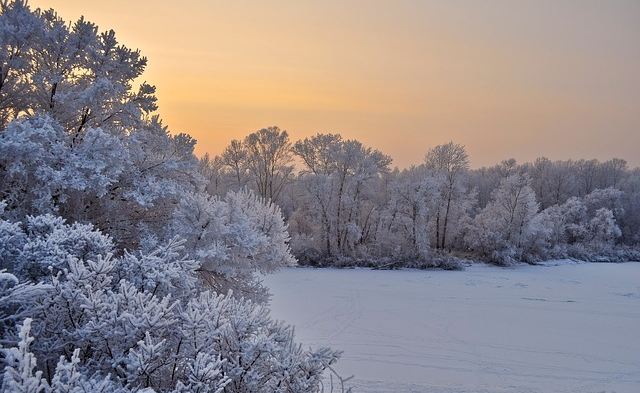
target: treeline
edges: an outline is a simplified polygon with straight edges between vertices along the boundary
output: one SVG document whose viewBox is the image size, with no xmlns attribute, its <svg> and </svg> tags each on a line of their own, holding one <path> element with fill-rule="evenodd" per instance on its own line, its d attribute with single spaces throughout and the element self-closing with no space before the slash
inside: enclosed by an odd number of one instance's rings
<svg viewBox="0 0 640 393">
<path fill-rule="evenodd" d="M 533 262 L 557 258 L 573 258 L 590 261 L 639 260 L 638 246 L 640 242 L 640 169 L 630 169 L 623 159 L 554 161 L 541 157 L 532 163 L 519 164 L 512 158 L 489 168 L 471 169 L 464 146 L 452 143 L 437 146 L 427 151 L 423 162 L 404 170 L 392 169 L 390 157 L 355 140 L 343 139 L 339 134 L 319 134 L 293 143 L 287 132 L 271 126 L 252 133 L 243 140 L 234 140 L 218 157 L 205 156 L 200 163 L 202 172 L 207 178 L 207 192 L 219 196 L 230 190 L 250 188 L 266 199 L 275 201 L 282 209 L 288 222 L 292 248 L 300 263 L 315 265 L 347 265 L 441 267 L 456 268 L 458 258 L 479 259 L 498 264 L 509 264 L 516 261 Z"/>
</svg>

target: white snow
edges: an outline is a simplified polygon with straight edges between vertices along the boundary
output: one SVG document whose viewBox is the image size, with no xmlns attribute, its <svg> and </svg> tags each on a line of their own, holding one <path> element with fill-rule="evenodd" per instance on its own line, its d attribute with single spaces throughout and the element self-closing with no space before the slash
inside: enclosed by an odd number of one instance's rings
<svg viewBox="0 0 640 393">
<path fill-rule="evenodd" d="M 465 271 L 390 271 L 289 268 L 267 277 L 266 284 L 273 292 L 272 315 L 296 326 L 297 339 L 304 344 L 316 347 L 325 345 L 345 350 L 337 369 L 345 376 L 355 374 L 353 382 L 356 392 L 511 392 L 515 393 L 544 392 L 597 392 L 640 393 L 640 263 L 608 264 L 576 264 L 554 263 L 543 266 L 520 266 L 508 269 L 474 264 Z"/>
</svg>

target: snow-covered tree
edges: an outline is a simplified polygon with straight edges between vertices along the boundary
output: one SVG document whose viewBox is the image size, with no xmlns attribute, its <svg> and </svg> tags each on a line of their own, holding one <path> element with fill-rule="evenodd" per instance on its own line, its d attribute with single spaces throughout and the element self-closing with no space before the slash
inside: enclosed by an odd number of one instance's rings
<svg viewBox="0 0 640 393">
<path fill-rule="evenodd" d="M 91 191 L 99 197 L 106 195 L 108 187 L 112 186 L 123 171 L 126 160 L 122 144 L 115 138 L 98 129 L 87 130 L 85 139 L 73 149 L 69 148 L 70 138 L 56 121 L 49 117 L 37 117 L 12 122 L 0 135 L 0 161 L 2 185 L 0 189 L 0 196 L 8 203 L 7 210 L 19 211 L 22 215 L 55 212 L 71 198 L 71 193 Z"/>
<path fill-rule="evenodd" d="M 539 259 L 570 257 L 586 260 L 600 259 L 615 260 L 627 258 L 625 250 L 615 251 L 613 246 L 623 234 L 615 217 L 616 211 L 620 214 L 620 192 L 612 189 L 595 190 L 583 198 L 575 197 L 569 198 L 564 204 L 552 206 L 540 212 L 533 220 L 533 225 L 537 230 L 536 244 L 532 246 L 531 254 L 537 255 Z"/>
<path fill-rule="evenodd" d="M 26 1 L 2 1 L 0 12 L 0 60 L 2 67 L 0 82 L 0 125 L 4 126 L 9 121 L 22 114 L 47 114 L 56 119 L 65 130 L 73 135 L 72 142 L 82 140 L 86 129 L 102 127 L 123 132 L 141 124 L 145 115 L 156 109 L 155 88 L 143 82 L 135 89 L 134 82 L 145 70 L 147 61 L 138 50 L 133 50 L 119 44 L 113 31 L 99 32 L 97 26 L 81 18 L 73 24 L 66 23 L 52 10 L 31 10 Z"/>
<path fill-rule="evenodd" d="M 232 140 L 220 157 L 220 162 L 227 168 L 230 178 L 234 184 L 234 189 L 240 189 L 246 186 L 250 179 L 248 172 L 248 160 L 247 158 L 248 154 L 246 146 L 239 140 Z"/>
<path fill-rule="evenodd" d="M 475 217 L 467 232 L 465 240 L 470 247 L 495 262 L 506 264 L 522 258 L 522 249 L 531 231 L 530 225 L 539 208 L 536 201 L 534 192 L 530 185 L 531 180 L 528 176 L 515 173 L 501 180 L 499 187 L 492 194 L 492 198 L 488 205 Z"/>
<path fill-rule="evenodd" d="M 363 146 L 360 142 L 353 140 L 344 140 L 337 134 L 319 134 L 295 143 L 293 151 L 305 163 L 305 168 L 298 180 L 301 184 L 300 190 L 305 201 L 294 214 L 301 219 L 312 217 L 317 223 L 307 235 L 314 239 L 315 247 L 327 256 L 356 256 L 358 249 L 376 242 L 375 231 L 381 208 L 375 201 L 381 176 L 387 172 L 391 159 L 379 151 Z"/>
<path fill-rule="evenodd" d="M 283 192 L 293 179 L 293 159 L 288 132 L 277 127 L 268 127 L 249 134 L 242 140 L 233 139 L 220 156 L 208 161 L 210 165 L 215 163 L 216 171 L 216 177 L 208 180 L 207 190 L 213 195 L 223 195 L 227 190 L 238 191 L 248 187 L 265 200 L 279 203 Z M 210 183 L 215 180 L 217 184 L 214 186 Z M 212 173 L 210 169 L 208 173 Z"/>
<path fill-rule="evenodd" d="M 193 155 L 194 140 L 184 135 L 171 136 L 157 119 L 123 137 L 118 137 L 100 129 L 86 128 L 83 139 L 72 144 L 73 135 L 66 132 L 58 122 L 48 116 L 21 119 L 13 122 L 0 134 L 0 195 L 7 203 L 7 214 L 15 218 L 23 219 L 30 214 L 56 213 L 69 220 L 89 222 L 113 235 L 121 246 L 135 246 L 145 230 L 157 233 L 166 225 L 177 200 L 183 192 L 202 187 L 202 179 L 197 167 L 198 162 Z"/>
<path fill-rule="evenodd" d="M 246 161 L 249 171 L 254 179 L 256 186 L 257 192 L 264 200 L 277 201 L 280 194 L 289 181 L 293 170 L 292 162 L 291 145 L 287 131 L 281 130 L 277 127 L 268 127 L 250 134 L 245 138 L 244 143 L 247 154 Z"/>
<path fill-rule="evenodd" d="M 622 233 L 622 238 L 625 243 L 631 245 L 640 246 L 640 169 L 636 169 L 629 173 L 627 177 L 620 183 L 620 188 L 623 192 L 621 200 L 623 214 L 621 215 L 619 220 Z"/>
<path fill-rule="evenodd" d="M 238 294 L 257 300 L 265 300 L 266 290 L 261 286 L 257 274 L 270 273 L 280 267 L 293 265 L 295 261 L 289 250 L 287 228 L 279 208 L 274 203 L 266 202 L 249 191 L 244 190 L 237 192 L 230 192 L 223 198 L 213 197 L 206 193 L 190 193 L 184 195 L 175 212 L 172 224 L 169 230 L 172 235 L 177 234 L 187 239 L 186 248 L 189 254 L 201 262 L 200 274 L 218 292 L 234 291 Z"/>
<path fill-rule="evenodd" d="M 461 202 L 468 193 L 462 181 L 469 167 L 469 159 L 464 146 L 450 142 L 443 145 L 439 145 L 429 150 L 425 157 L 425 164 L 428 169 L 433 171 L 440 177 L 441 181 L 439 187 L 441 195 L 441 202 L 437 208 L 435 214 L 435 248 L 445 249 L 448 245 L 447 240 L 447 232 L 451 225 L 450 221 L 454 212 L 459 205 L 464 205 Z"/>
<path fill-rule="evenodd" d="M 601 208 L 596 210 L 595 214 L 589 223 L 589 231 L 592 237 L 591 241 L 603 244 L 612 244 L 615 240 L 621 236 L 621 232 L 616 222 L 612 211 L 605 208 Z"/>
<path fill-rule="evenodd" d="M 424 257 L 428 254 L 430 243 L 428 226 L 433 216 L 439 197 L 436 178 L 430 177 L 424 167 L 413 167 L 397 175 L 396 181 L 392 183 L 390 192 L 392 197 L 387 214 L 388 218 L 388 234 L 398 234 L 392 238 L 394 242 L 398 242 L 406 238 L 405 250 L 410 250 L 414 257 Z"/>
<path fill-rule="evenodd" d="M 0 3 L 0 127 L 3 128 L 12 120 L 29 109 L 29 103 L 30 93 L 33 89 L 29 80 L 29 72 L 31 68 L 32 57 L 37 50 L 37 44 L 42 39 L 44 24 L 41 18 L 30 10 L 25 1 L 4 1 Z"/>
<path fill-rule="evenodd" d="M 144 233 L 162 230 L 180 193 L 202 188 L 204 183 L 198 171 L 198 162 L 193 153 L 194 140 L 184 134 L 172 135 L 153 112 L 156 108 L 155 88 L 139 80 L 146 67 L 146 59 L 140 53 L 119 43 L 113 31 L 100 32 L 97 26 L 81 18 L 73 23 L 64 22 L 53 10 L 32 10 L 26 2 L 18 0 L 0 2 L 0 199 L 6 201 L 8 214 L 20 220 L 30 214 L 55 213 L 70 221 L 90 222 L 109 233 L 120 246 L 136 247 Z"/>
</svg>

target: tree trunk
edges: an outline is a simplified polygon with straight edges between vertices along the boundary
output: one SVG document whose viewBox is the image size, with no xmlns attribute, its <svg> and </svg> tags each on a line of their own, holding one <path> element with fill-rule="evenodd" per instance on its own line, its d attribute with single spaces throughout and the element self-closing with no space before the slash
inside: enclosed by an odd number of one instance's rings
<svg viewBox="0 0 640 393">
<path fill-rule="evenodd" d="M 441 248 L 444 249 L 446 244 L 446 236 L 448 220 L 449 213 L 450 209 L 451 197 L 451 189 L 450 191 L 448 197 L 444 220 L 442 237 L 442 241 Z"/>
</svg>

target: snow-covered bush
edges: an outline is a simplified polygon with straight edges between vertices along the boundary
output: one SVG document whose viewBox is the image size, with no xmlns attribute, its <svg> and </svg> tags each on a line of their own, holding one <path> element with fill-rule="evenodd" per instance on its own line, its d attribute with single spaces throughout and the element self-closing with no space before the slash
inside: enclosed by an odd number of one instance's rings
<svg viewBox="0 0 640 393">
<path fill-rule="evenodd" d="M 111 238 L 93 230 L 93 225 L 75 223 L 68 225 L 62 218 L 48 214 L 40 216 L 27 216 L 24 228 L 21 224 L 0 219 L 0 252 L 3 257 L 0 262 L 0 268 L 10 269 L 25 279 L 36 280 L 60 270 L 67 262 L 69 258 L 95 258 L 99 255 L 112 252 L 114 247 Z"/>
<path fill-rule="evenodd" d="M 604 206 L 608 206 L 621 213 L 618 203 L 620 195 L 618 190 L 596 190 L 583 198 L 575 197 L 570 198 L 564 203 L 560 205 L 554 205 L 538 213 L 533 219 L 531 236 L 527 244 L 525 257 L 532 261 L 554 258 L 572 258 L 589 261 L 602 260 L 613 261 L 628 260 L 629 248 L 622 246 L 616 246 L 617 240 L 621 237 L 622 233 L 616 221 L 614 211 Z"/>
<path fill-rule="evenodd" d="M 37 370 L 37 359 L 30 350 L 30 346 L 34 339 L 30 334 L 32 320 L 28 317 L 19 327 L 18 342 L 17 347 L 2 349 L 6 365 L 2 381 L 0 383 L 3 391 L 12 392 L 39 393 L 68 393 L 75 392 L 126 393 L 135 391 L 149 393 L 154 392 L 150 389 L 132 390 L 114 383 L 108 376 L 104 378 L 97 375 L 87 375 L 87 370 L 80 365 L 79 349 L 74 350 L 69 361 L 65 356 L 61 356 L 56 366 L 50 383 L 43 376 L 43 370 Z"/>
<path fill-rule="evenodd" d="M 274 203 L 267 203 L 246 189 L 236 192 L 230 191 L 224 198 L 214 197 L 204 193 L 186 193 L 175 210 L 169 231 L 187 238 L 185 245 L 187 252 L 201 263 L 199 273 L 204 280 L 219 293 L 225 293 L 231 290 L 244 297 L 260 301 L 267 300 L 267 290 L 262 287 L 258 274 L 270 273 L 281 267 L 296 264 L 287 243 L 289 239 L 286 225 L 279 208 Z"/>
<path fill-rule="evenodd" d="M 60 251 L 59 261 L 47 274 L 33 275 L 30 270 L 17 269 L 12 273 L 2 272 L 0 313 L 3 329 L 4 362 L 3 388 L 43 386 L 40 391 L 57 391 L 56 384 L 78 383 L 82 386 L 102 386 L 104 392 L 149 390 L 170 392 L 215 391 L 224 392 L 317 392 L 324 370 L 337 360 L 338 352 L 323 348 L 316 351 L 304 350 L 293 339 L 293 328 L 272 320 L 266 307 L 232 294 L 217 294 L 199 285 L 200 263 L 184 257 L 184 240 L 172 240 L 162 243 L 152 252 L 128 252 L 119 258 L 87 246 L 85 239 L 101 238 L 108 243 L 108 238 L 88 226 L 78 226 L 76 230 L 62 231 L 56 235 L 56 241 L 43 241 L 42 254 L 49 259 L 52 250 Z M 54 216 L 33 217 L 28 230 L 24 231 L 25 245 L 40 242 L 66 224 Z M 245 214 L 237 203 L 250 203 L 236 195 L 228 200 L 230 214 Z M 32 254 L 19 253 L 12 265 L 17 266 L 31 261 Z M 262 216 L 252 216 L 267 226 L 278 225 Z M 22 325 L 19 336 L 14 336 L 17 326 Z M 237 225 L 250 225 L 242 221 Z"/>
</svg>

